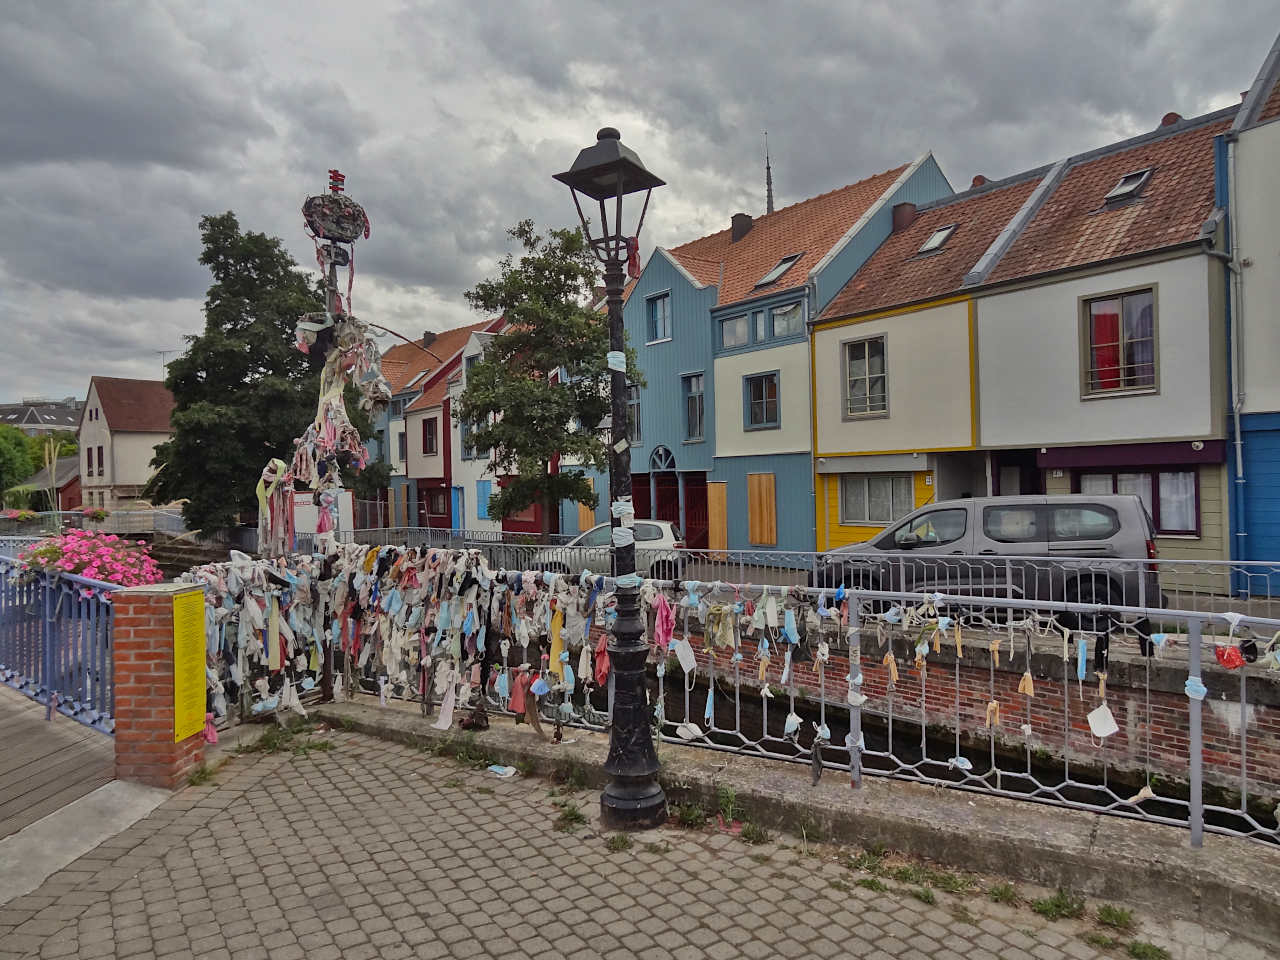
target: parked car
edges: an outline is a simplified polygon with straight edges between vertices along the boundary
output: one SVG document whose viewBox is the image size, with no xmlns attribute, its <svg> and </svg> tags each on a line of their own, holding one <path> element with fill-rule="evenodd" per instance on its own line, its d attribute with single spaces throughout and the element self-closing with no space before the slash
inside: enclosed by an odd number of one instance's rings
<svg viewBox="0 0 1280 960">
<path fill-rule="evenodd" d="M 1154 526 L 1140 498 L 1132 495 L 1066 495 L 969 498 L 931 503 L 900 519 L 873 540 L 831 550 L 823 555 L 811 580 L 818 585 L 909 592 L 935 592 L 996 598 L 1008 597 L 1147 607 L 1163 606 L 1155 564 Z M 1063 616 L 1065 624 L 1101 630 L 1099 623 L 1079 624 L 1073 616 Z"/>
<path fill-rule="evenodd" d="M 641 576 L 665 579 L 680 579 L 685 565 L 682 534 L 675 524 L 661 520 L 637 520 L 633 528 L 636 545 L 636 569 Z M 594 573 L 611 574 L 611 524 L 600 524 L 584 532 L 563 546 L 546 547 L 538 551 L 532 559 L 532 569 L 566 573 L 578 573 L 585 569 Z"/>
</svg>

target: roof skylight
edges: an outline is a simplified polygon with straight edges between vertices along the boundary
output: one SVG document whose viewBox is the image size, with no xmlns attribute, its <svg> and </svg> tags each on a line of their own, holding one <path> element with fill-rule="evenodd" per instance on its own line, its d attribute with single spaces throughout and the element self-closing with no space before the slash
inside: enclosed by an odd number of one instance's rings
<svg viewBox="0 0 1280 960">
<path fill-rule="evenodd" d="M 957 228 L 957 224 L 953 223 L 936 229 L 919 249 L 918 254 L 931 253 L 941 248 Z"/>
<path fill-rule="evenodd" d="M 1110 203 L 1130 198 L 1137 195 L 1146 184 L 1152 174 L 1152 168 L 1146 168 L 1141 170 L 1126 174 L 1120 180 L 1105 196 L 1104 201 Z"/>
<path fill-rule="evenodd" d="M 755 286 L 758 288 L 775 282 L 785 273 L 798 261 L 803 254 L 798 253 L 784 257 L 769 271 L 764 276 Z"/>
</svg>

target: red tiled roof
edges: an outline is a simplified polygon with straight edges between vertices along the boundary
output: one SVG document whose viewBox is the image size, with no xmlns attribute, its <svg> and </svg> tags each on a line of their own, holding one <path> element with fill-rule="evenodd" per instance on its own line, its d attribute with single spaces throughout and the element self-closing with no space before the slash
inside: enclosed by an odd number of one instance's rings
<svg viewBox="0 0 1280 960">
<path fill-rule="evenodd" d="M 833 319 L 938 297 L 954 291 L 1041 181 L 1041 176 L 1034 176 L 1007 186 L 999 187 L 922 210 L 908 227 L 889 236 L 824 310 L 821 319 Z M 919 249 L 937 229 L 954 223 L 958 226 L 937 253 L 917 256 Z"/>
<path fill-rule="evenodd" d="M 1126 149 L 1081 161 L 1070 168 L 988 277 L 988 282 L 997 282 L 1154 250 L 1194 240 L 1214 206 L 1214 160 L 1213 137 L 1229 129 L 1229 118 L 1199 125 Z M 1107 210 L 1103 199 L 1124 175 L 1150 167 L 1155 170 L 1138 199 Z"/>
<path fill-rule="evenodd" d="M 426 344 L 424 350 L 422 338 L 411 343 L 400 343 L 386 351 L 382 356 L 383 371 L 394 394 L 406 390 L 420 373 L 434 371 L 465 345 L 472 332 L 482 332 L 494 324 L 495 320 L 487 320 L 439 332 L 434 340 Z M 417 383 L 421 383 L 427 378 L 420 378 Z M 388 372 L 388 362 L 393 367 Z"/>
<path fill-rule="evenodd" d="M 419 398 L 412 404 L 406 408 L 406 412 L 412 412 L 424 410 L 441 404 L 448 391 L 449 377 L 438 377 L 433 381 Z"/>
<path fill-rule="evenodd" d="M 798 286 L 817 263 L 898 177 L 907 168 L 903 165 L 855 183 L 756 218 L 749 232 L 736 243 L 731 241 L 731 229 L 726 229 L 667 251 L 698 281 L 705 284 L 719 284 L 723 265 L 723 281 L 718 292 L 718 305 L 730 304 L 759 294 Z M 762 277 L 785 257 L 797 253 L 804 255 L 769 287 L 758 291 L 754 288 Z"/>
<path fill-rule="evenodd" d="M 112 431 L 133 432 L 171 433 L 170 417 L 175 404 L 173 396 L 162 381 L 116 378 L 96 376 L 91 378 L 91 387 L 95 387 L 105 421 Z"/>
</svg>

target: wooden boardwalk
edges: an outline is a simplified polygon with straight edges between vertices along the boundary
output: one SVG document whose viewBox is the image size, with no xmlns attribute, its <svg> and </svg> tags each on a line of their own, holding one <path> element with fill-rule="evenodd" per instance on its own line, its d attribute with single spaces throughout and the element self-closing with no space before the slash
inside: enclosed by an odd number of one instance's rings
<svg viewBox="0 0 1280 960">
<path fill-rule="evenodd" d="M 45 707 L 6 687 L 0 685 L 0 840 L 114 779 L 114 744 L 111 737 L 68 718 L 54 714 L 52 721 L 45 721 Z"/>
</svg>

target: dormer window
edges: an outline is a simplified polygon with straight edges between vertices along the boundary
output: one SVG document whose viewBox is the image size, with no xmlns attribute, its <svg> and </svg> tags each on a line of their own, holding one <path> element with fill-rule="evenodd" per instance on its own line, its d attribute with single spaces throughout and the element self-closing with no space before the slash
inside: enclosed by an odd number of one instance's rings
<svg viewBox="0 0 1280 960">
<path fill-rule="evenodd" d="M 1152 173 L 1152 168 L 1147 168 L 1124 175 L 1104 198 L 1106 204 L 1111 205 L 1137 196 L 1147 183 Z"/>
<path fill-rule="evenodd" d="M 936 229 L 919 249 L 917 254 L 925 254 L 934 252 L 940 249 L 947 241 L 957 228 L 957 224 L 953 223 Z"/>
<path fill-rule="evenodd" d="M 764 276 L 756 285 L 756 289 L 776 282 L 783 275 L 802 257 L 802 252 L 784 257 L 769 271 Z"/>
</svg>

